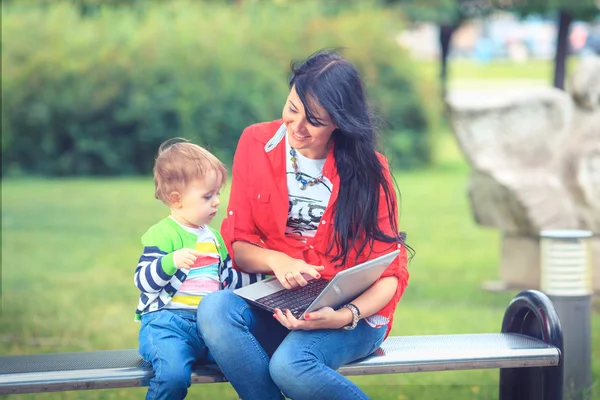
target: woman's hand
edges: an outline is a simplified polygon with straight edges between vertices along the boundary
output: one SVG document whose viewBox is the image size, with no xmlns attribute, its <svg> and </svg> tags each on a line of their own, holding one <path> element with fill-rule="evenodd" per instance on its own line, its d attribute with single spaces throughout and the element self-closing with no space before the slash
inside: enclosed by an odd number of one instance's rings
<svg viewBox="0 0 600 400">
<path fill-rule="evenodd" d="M 278 320 L 282 325 L 291 330 L 307 330 L 330 329 L 338 329 L 351 323 L 353 318 L 352 312 L 346 308 L 342 308 L 336 311 L 329 307 L 325 307 L 315 311 L 305 314 L 304 319 L 300 320 L 293 316 L 291 312 L 288 310 L 283 311 L 279 309 L 275 309 L 274 318 Z"/>
<path fill-rule="evenodd" d="M 306 274 L 316 279 L 320 279 L 320 272 L 325 268 L 322 266 L 309 265 L 302 260 L 292 258 L 283 253 L 276 252 L 278 253 L 273 253 L 268 261 L 269 266 L 281 284 L 287 289 L 294 288 L 300 286 L 304 286 L 308 283 L 302 274 Z"/>
</svg>

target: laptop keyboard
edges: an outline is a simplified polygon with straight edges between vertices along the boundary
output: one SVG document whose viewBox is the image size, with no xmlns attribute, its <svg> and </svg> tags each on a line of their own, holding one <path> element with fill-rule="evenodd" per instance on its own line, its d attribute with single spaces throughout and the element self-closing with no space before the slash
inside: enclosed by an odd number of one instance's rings
<svg viewBox="0 0 600 400">
<path fill-rule="evenodd" d="M 289 309 L 296 318 L 299 318 L 302 314 L 330 281 L 323 279 L 309 280 L 306 286 L 288 290 L 283 290 L 255 300 L 257 302 L 266 306 L 271 309 L 278 308 L 285 312 L 285 309 Z"/>
</svg>

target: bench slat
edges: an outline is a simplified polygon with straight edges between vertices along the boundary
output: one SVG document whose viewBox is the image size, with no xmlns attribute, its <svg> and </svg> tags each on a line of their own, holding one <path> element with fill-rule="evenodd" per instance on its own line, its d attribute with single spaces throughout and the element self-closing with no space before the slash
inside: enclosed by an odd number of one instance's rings
<svg viewBox="0 0 600 400">
<path fill-rule="evenodd" d="M 346 376 L 431 371 L 550 366 L 558 365 L 560 358 L 560 350 L 539 340 L 516 334 L 497 333 L 493 334 L 472 334 L 389 337 L 373 355 L 340 368 L 339 372 Z M 0 357 L 0 394 L 115 388 L 147 386 L 152 376 L 150 365 L 141 359 L 136 349 L 87 352 L 27 355 Z M 191 383 L 210 383 L 227 381 L 216 365 L 202 365 L 195 367 Z"/>
<path fill-rule="evenodd" d="M 557 366 L 561 357 L 558 349 L 539 340 L 527 336 L 515 334 L 497 333 L 499 334 L 475 334 L 389 337 L 375 353 L 365 359 L 340 368 L 339 372 L 345 375 L 405 373 L 432 371 L 525 367 L 544 366 Z"/>
</svg>

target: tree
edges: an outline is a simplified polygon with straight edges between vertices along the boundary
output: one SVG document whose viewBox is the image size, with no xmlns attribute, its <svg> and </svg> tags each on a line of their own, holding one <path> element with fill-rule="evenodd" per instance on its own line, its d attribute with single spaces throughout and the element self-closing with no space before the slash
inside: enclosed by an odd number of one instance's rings
<svg viewBox="0 0 600 400">
<path fill-rule="evenodd" d="M 564 89 L 564 85 L 566 73 L 566 61 L 569 53 L 568 42 L 568 36 L 571 25 L 574 20 L 591 21 L 600 15 L 600 3 L 596 0 L 512 0 L 515 4 L 507 8 L 515 12 L 523 17 L 531 14 L 548 15 L 556 15 L 558 19 L 558 31 L 556 41 L 555 63 L 553 84 L 557 88 Z"/>
<path fill-rule="evenodd" d="M 503 10 L 516 13 L 522 17 L 534 14 L 545 15 L 557 15 L 558 30 L 556 43 L 555 63 L 553 85 L 558 88 L 564 89 L 566 70 L 566 61 L 568 54 L 568 37 L 570 26 L 574 20 L 591 21 L 600 15 L 600 0 L 427 0 L 381 0 L 384 4 L 399 6 L 406 14 L 409 19 L 416 21 L 430 21 L 438 24 L 440 28 L 439 40 L 441 52 L 441 60 L 440 76 L 443 93 L 446 93 L 447 67 L 447 60 L 452 36 L 456 29 L 467 19 L 485 16 L 496 10 Z"/>
<path fill-rule="evenodd" d="M 382 4 L 397 6 L 406 14 L 407 18 L 413 21 L 425 21 L 437 23 L 439 27 L 440 63 L 440 80 L 442 92 L 442 96 L 445 97 L 447 90 L 448 58 L 452 36 L 461 24 L 466 20 L 474 18 L 486 16 L 493 10 L 492 0 L 382 0 Z"/>
</svg>

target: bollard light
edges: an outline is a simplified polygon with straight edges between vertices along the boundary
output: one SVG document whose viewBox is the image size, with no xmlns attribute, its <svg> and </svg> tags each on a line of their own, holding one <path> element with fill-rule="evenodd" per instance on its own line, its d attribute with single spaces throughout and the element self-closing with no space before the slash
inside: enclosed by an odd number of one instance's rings
<svg viewBox="0 0 600 400">
<path fill-rule="evenodd" d="M 591 264 L 591 245 L 589 239 L 594 233 L 584 230 L 545 230 L 540 233 L 541 241 L 541 288 L 547 295 L 566 296 L 586 296 L 592 294 Z"/>
<path fill-rule="evenodd" d="M 589 400 L 591 396 L 591 299 L 592 295 L 591 258 L 591 242 L 592 232 L 584 230 L 545 230 L 540 233 L 541 288 L 548 296 L 555 306 L 563 331 L 564 351 L 563 360 L 564 372 L 563 393 L 565 399 L 574 400 Z"/>
</svg>

